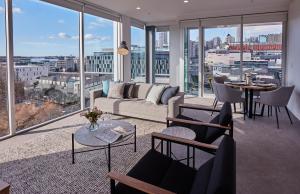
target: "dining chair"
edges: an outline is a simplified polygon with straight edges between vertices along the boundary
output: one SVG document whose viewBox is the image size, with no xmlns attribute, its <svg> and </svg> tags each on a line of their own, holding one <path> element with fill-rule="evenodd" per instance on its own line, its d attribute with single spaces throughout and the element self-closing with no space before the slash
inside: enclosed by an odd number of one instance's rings
<svg viewBox="0 0 300 194">
<path fill-rule="evenodd" d="M 212 90 L 216 97 L 215 98 L 213 103 L 213 107 L 215 108 L 219 100 L 218 99 L 217 95 L 218 95 L 215 87 L 214 84 L 215 83 L 216 83 L 224 84 L 225 82 L 226 79 L 227 81 L 227 76 L 215 76 L 213 77 L 214 81 L 215 82 L 210 84 L 212 85 Z"/>
<path fill-rule="evenodd" d="M 234 112 L 236 112 L 236 108 L 235 105 L 236 103 L 240 103 L 243 104 L 243 112 L 242 112 L 244 116 L 244 121 L 245 119 L 246 112 L 245 107 L 245 99 L 241 96 L 243 96 L 243 91 L 237 90 L 225 85 L 226 84 L 215 83 L 215 88 L 217 91 L 218 101 L 223 102 L 228 102 L 233 104 L 234 106 Z M 214 110 L 215 108 L 217 106 L 214 106 Z"/>
<path fill-rule="evenodd" d="M 262 92 L 260 93 L 260 97 L 259 99 L 255 99 L 254 110 L 254 114 L 256 111 L 256 107 L 257 103 L 274 107 L 275 111 L 277 124 L 277 128 L 279 128 L 279 124 L 278 115 L 279 107 L 284 107 L 289 118 L 291 124 L 293 124 L 289 111 L 287 107 L 289 101 L 295 87 L 296 86 L 286 86 L 284 87 L 279 87 L 278 89 L 271 91 Z M 255 113 L 254 115 L 254 120 L 255 118 Z"/>
</svg>

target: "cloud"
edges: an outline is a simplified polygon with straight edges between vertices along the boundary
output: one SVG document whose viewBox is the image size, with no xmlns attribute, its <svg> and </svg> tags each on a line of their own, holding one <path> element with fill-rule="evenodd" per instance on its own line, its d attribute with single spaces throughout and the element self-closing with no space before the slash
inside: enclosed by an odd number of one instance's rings
<svg viewBox="0 0 300 194">
<path fill-rule="evenodd" d="M 112 21 L 102 18 L 96 18 L 94 21 L 90 22 L 88 28 L 92 29 L 95 28 L 100 27 L 104 27 L 112 23 L 110 22 Z"/>
<path fill-rule="evenodd" d="M 58 33 L 58 37 L 62 39 L 67 39 L 71 38 L 71 36 L 63 32 L 59 32 L 61 33 Z"/>
<path fill-rule="evenodd" d="M 61 24 L 65 23 L 66 22 L 62 19 L 59 19 L 57 22 Z"/>
<path fill-rule="evenodd" d="M 23 10 L 22 9 L 17 7 L 13 7 L 13 13 L 18 14 L 24 13 L 23 12 Z M 5 8 L 0 6 L 0 13 L 4 13 L 5 12 Z"/>
<path fill-rule="evenodd" d="M 94 40 L 105 41 L 110 40 L 110 37 L 108 36 L 99 36 L 91 34 L 87 34 L 83 37 L 86 38 L 84 39 L 89 41 Z"/>
<path fill-rule="evenodd" d="M 255 36 L 264 35 L 273 34 L 277 34 L 282 33 L 282 25 L 255 25 L 250 25 L 248 26 L 244 26 L 244 36 L 246 37 Z"/>
<path fill-rule="evenodd" d="M 64 32 L 61 32 L 56 35 L 52 35 L 48 36 L 48 39 L 67 39 L 78 40 L 79 38 L 78 34 L 73 36 L 68 34 Z M 111 37 L 109 36 L 102 36 L 91 34 L 85 34 L 84 39 L 87 41 L 107 41 L 111 39 Z"/>
<path fill-rule="evenodd" d="M 19 14 L 23 13 L 22 9 L 17 7 L 13 7 L 13 13 Z"/>
<path fill-rule="evenodd" d="M 25 42 L 21 42 L 21 44 L 25 45 L 38 47 L 49 46 L 57 46 L 60 44 L 48 42 L 39 42 L 31 41 L 27 41 Z"/>
</svg>

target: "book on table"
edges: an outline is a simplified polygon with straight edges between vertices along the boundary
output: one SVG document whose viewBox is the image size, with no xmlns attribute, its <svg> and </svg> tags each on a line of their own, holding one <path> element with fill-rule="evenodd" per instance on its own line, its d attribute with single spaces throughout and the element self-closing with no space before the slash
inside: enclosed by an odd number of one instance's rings
<svg viewBox="0 0 300 194">
<path fill-rule="evenodd" d="M 95 134 L 95 136 L 99 139 L 108 143 L 113 143 L 117 141 L 123 136 L 125 136 L 127 132 L 126 129 L 125 129 L 120 126 L 119 126 L 117 127 L 116 127 L 112 129 L 106 129 L 99 133 Z"/>
</svg>

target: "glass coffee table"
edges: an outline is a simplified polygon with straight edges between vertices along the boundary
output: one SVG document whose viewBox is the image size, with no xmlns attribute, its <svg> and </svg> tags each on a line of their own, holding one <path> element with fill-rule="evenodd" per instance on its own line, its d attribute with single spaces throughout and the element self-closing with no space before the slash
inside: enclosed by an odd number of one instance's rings
<svg viewBox="0 0 300 194">
<path fill-rule="evenodd" d="M 75 154 L 99 150 L 103 150 L 104 149 L 106 154 L 106 149 L 108 152 L 107 162 L 108 164 L 108 171 L 112 170 L 111 169 L 111 148 L 129 145 L 134 145 L 134 152 L 136 152 L 136 126 L 124 121 L 114 120 L 105 120 L 107 121 L 102 121 L 98 122 L 98 129 L 94 131 L 90 131 L 86 125 L 85 125 L 80 128 L 74 133 L 72 133 L 72 162 L 74 165 L 75 161 Z M 109 143 L 98 138 L 100 133 L 101 134 L 104 130 L 110 130 L 115 128 L 117 127 L 121 127 L 126 130 L 126 134 L 122 136 L 116 141 L 112 143 Z M 91 149 L 80 151 L 75 151 L 74 147 L 74 143 L 75 141 L 80 144 L 91 148 Z M 133 142 L 127 142 L 132 138 L 133 136 Z M 98 133 L 98 137 L 97 136 Z"/>
</svg>

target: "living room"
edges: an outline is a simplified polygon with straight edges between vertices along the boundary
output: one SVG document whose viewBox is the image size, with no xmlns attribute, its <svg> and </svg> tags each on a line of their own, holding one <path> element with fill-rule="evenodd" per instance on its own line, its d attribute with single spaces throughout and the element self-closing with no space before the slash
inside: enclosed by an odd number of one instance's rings
<svg viewBox="0 0 300 194">
<path fill-rule="evenodd" d="M 262 2 L 254 0 L 212 2 L 189 0 L 167 0 L 161 1 L 127 0 L 123 2 L 115 0 L 0 0 L 0 91 L 1 95 L 0 156 L 0 193 L 187 193 L 300 193 L 297 179 L 300 175 L 297 151 L 299 150 L 300 102 L 298 75 L 299 70 L 298 59 L 300 23 L 300 0 L 269 0 Z"/>
</svg>

